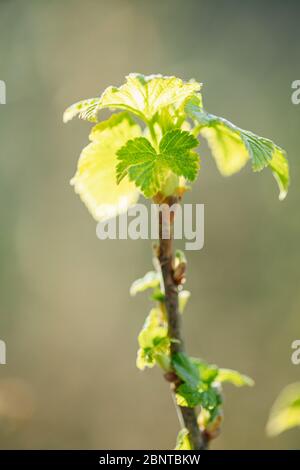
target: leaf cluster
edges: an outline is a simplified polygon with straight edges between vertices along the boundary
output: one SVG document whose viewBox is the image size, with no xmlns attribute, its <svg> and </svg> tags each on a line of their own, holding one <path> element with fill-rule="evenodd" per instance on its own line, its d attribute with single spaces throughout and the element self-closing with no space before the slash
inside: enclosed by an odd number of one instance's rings
<svg viewBox="0 0 300 470">
<path fill-rule="evenodd" d="M 76 116 L 92 122 L 97 122 L 101 110 L 108 109 L 116 113 L 113 117 L 101 122 L 93 128 L 90 136 L 91 142 L 81 153 L 76 174 L 72 181 L 75 189 L 94 217 L 98 220 L 104 220 L 125 211 L 136 202 L 141 193 L 147 198 L 152 198 L 159 194 L 166 196 L 173 194 L 183 194 L 197 178 L 200 167 L 200 157 L 195 150 L 199 144 L 198 137 L 206 139 L 221 175 L 227 176 L 238 172 L 250 160 L 255 173 L 266 167 L 270 168 L 278 184 L 280 192 L 280 200 L 286 196 L 289 184 L 289 167 L 284 150 L 270 140 L 243 129 L 222 118 L 207 112 L 203 106 L 201 91 L 201 84 L 193 80 L 185 81 L 173 76 L 131 74 L 126 77 L 126 82 L 120 87 L 109 87 L 98 97 L 77 102 L 68 108 L 64 114 L 64 122 L 68 121 Z M 103 204 L 111 204 L 111 211 L 103 210 Z"/>
</svg>

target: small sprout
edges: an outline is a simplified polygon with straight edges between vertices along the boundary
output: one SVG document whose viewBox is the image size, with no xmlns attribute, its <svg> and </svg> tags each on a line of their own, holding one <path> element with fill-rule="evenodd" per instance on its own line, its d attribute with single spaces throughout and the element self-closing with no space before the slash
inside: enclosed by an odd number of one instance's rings
<svg viewBox="0 0 300 470">
<path fill-rule="evenodd" d="M 181 290 L 180 292 L 179 290 L 178 297 L 179 307 L 179 311 L 181 314 L 183 313 L 187 303 L 191 295 L 191 293 L 187 290 Z"/>
<path fill-rule="evenodd" d="M 154 271 L 149 271 L 151 272 L 146 273 L 144 277 L 136 280 L 137 281 L 134 281 L 130 289 L 130 296 L 134 296 L 138 293 L 142 292 L 148 289 L 155 289 L 159 287 L 160 285 L 161 279 L 160 274 Z"/>
<path fill-rule="evenodd" d="M 192 448 L 189 437 L 189 433 L 187 429 L 185 428 L 184 428 L 179 431 L 177 438 L 175 450 L 192 450 Z"/>
<path fill-rule="evenodd" d="M 198 422 L 200 429 L 204 432 L 206 437 L 208 441 L 210 441 L 218 437 L 221 431 L 221 427 L 224 419 L 223 410 L 220 408 L 217 409 L 213 416 L 207 409 L 202 408 L 199 414 L 198 418 Z"/>
</svg>

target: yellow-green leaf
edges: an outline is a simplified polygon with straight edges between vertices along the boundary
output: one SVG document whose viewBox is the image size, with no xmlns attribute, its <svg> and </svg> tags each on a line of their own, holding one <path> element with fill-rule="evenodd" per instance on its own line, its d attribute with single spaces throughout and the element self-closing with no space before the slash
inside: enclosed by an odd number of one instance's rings
<svg viewBox="0 0 300 470">
<path fill-rule="evenodd" d="M 179 431 L 177 438 L 175 450 L 192 450 L 192 447 L 190 443 L 189 437 L 189 433 L 187 429 L 185 428 L 184 428 Z"/>
<path fill-rule="evenodd" d="M 294 427 L 300 427 L 300 382 L 286 386 L 277 399 L 274 404 L 270 414 L 266 429 L 269 436 L 275 436 L 285 431 Z"/>
<path fill-rule="evenodd" d="M 179 176 L 183 176 L 192 181 L 196 178 L 199 167 L 199 158 L 197 153 L 190 151 L 198 145 L 198 141 L 190 132 L 174 129 L 167 132 L 161 139 L 158 152 L 154 149 L 149 140 L 144 137 L 129 140 L 124 146 L 117 151 L 118 158 L 119 162 L 117 166 L 117 181 L 120 182 L 126 175 L 139 187 L 146 197 L 152 197 L 160 191 L 164 192 L 164 186 L 167 185 L 168 177 L 172 174 Z M 178 177 L 177 184 L 179 184 Z"/>
<path fill-rule="evenodd" d="M 182 106 L 186 99 L 201 89 L 201 85 L 193 80 L 186 82 L 176 77 L 172 76 L 153 75 L 147 76 L 136 73 L 131 73 L 126 78 L 126 83 L 119 87 L 109 86 L 99 98 L 95 98 L 78 102 L 68 108 L 65 112 L 64 117 L 64 122 L 68 121 L 77 115 L 83 119 L 92 120 L 96 120 L 98 111 L 104 108 L 117 109 L 121 109 L 132 112 L 144 120 L 149 121 L 153 118 L 156 113 L 164 109 L 165 107 L 172 106 L 176 109 Z"/>
<path fill-rule="evenodd" d="M 178 293 L 178 294 L 179 312 L 182 314 L 191 295 L 191 293 L 187 290 L 183 290 Z"/>
<path fill-rule="evenodd" d="M 225 176 L 229 176 L 241 170 L 245 165 L 249 159 L 249 154 L 240 136 L 234 131 L 223 123 L 216 123 L 213 127 L 204 127 L 201 131 L 201 135 L 206 138 L 209 146 L 218 168 L 221 174 Z"/>
<path fill-rule="evenodd" d="M 279 197 L 281 201 L 286 197 L 289 185 L 289 167 L 285 152 L 277 146 L 274 153 L 269 165 L 272 170 L 274 176 L 276 180 L 280 190 L 280 195 Z"/>
<path fill-rule="evenodd" d="M 215 380 L 217 382 L 223 383 L 224 382 L 228 382 L 238 387 L 245 386 L 245 385 L 252 386 L 254 385 L 254 380 L 249 377 L 234 370 L 230 369 L 221 368 L 218 370 L 218 374 Z"/>
<path fill-rule="evenodd" d="M 146 367 L 154 367 L 158 357 L 163 361 L 164 356 L 169 356 L 169 348 L 170 342 L 168 336 L 168 330 L 167 325 L 163 319 L 163 314 L 159 308 L 153 308 L 149 314 L 138 337 L 138 341 L 140 348 L 137 357 L 137 367 L 142 370 Z"/>
<path fill-rule="evenodd" d="M 253 171 L 260 171 L 266 167 L 270 168 L 278 184 L 280 192 L 279 199 L 283 200 L 286 196 L 289 184 L 289 169 L 286 154 L 282 149 L 270 140 L 259 136 L 249 131 L 242 129 L 225 119 L 208 113 L 203 109 L 201 99 L 197 96 L 193 96 L 186 105 L 186 112 L 193 120 L 197 122 L 196 131 L 206 138 L 220 173 L 226 176 L 232 175 L 244 167 L 248 160 L 251 160 Z"/>
<path fill-rule="evenodd" d="M 136 280 L 137 281 L 134 281 L 130 289 L 130 294 L 134 297 L 137 293 L 142 292 L 148 289 L 154 289 L 159 286 L 161 281 L 161 277 L 159 273 L 155 271 L 151 271 L 147 273 L 146 273 L 144 277 Z"/>
<path fill-rule="evenodd" d="M 71 182 L 74 187 L 75 191 L 81 198 L 94 218 L 99 221 L 103 221 L 126 211 L 128 207 L 136 203 L 140 194 L 135 186 L 126 177 L 118 186 L 116 180 L 116 164 L 117 162 L 116 151 L 125 144 L 128 138 L 138 137 L 141 133 L 140 127 L 125 113 L 121 113 L 113 116 L 109 119 L 96 125 L 92 130 L 90 136 L 91 143 L 83 149 L 78 164 L 77 171 Z"/>
<path fill-rule="evenodd" d="M 86 99 L 75 103 L 66 109 L 63 115 L 63 122 L 66 123 L 71 120 L 78 115 L 82 119 L 87 120 L 91 122 L 97 122 L 97 110 L 100 103 L 100 97 Z"/>
<path fill-rule="evenodd" d="M 166 325 L 162 324 L 161 315 L 161 311 L 157 308 L 153 308 L 150 312 L 140 333 L 138 337 L 138 341 L 141 348 L 146 348 L 153 347 L 155 338 L 162 338 L 166 337 L 167 333 L 167 329 Z"/>
</svg>

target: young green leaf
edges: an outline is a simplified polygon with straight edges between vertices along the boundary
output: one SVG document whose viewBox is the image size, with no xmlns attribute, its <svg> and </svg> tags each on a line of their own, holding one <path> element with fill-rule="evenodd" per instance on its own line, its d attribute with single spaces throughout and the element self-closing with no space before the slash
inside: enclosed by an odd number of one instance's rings
<svg viewBox="0 0 300 470">
<path fill-rule="evenodd" d="M 135 185 L 126 178 L 117 186 L 115 177 L 117 160 L 116 151 L 127 141 L 129 137 L 133 138 L 141 135 L 141 128 L 130 117 L 127 113 L 120 113 L 113 116 L 109 119 L 94 126 L 90 134 L 91 143 L 82 150 L 78 164 L 77 171 L 71 182 L 74 187 L 75 191 L 86 205 L 88 209 L 96 220 L 102 221 L 126 211 L 128 207 L 136 203 L 139 197 L 139 193 Z"/>
<path fill-rule="evenodd" d="M 295 383 L 286 387 L 281 393 L 274 404 L 270 414 L 266 429 L 269 436 L 275 436 L 285 431 L 294 427 L 300 427 L 300 383 Z"/>
<path fill-rule="evenodd" d="M 214 385 L 200 385 L 196 388 L 187 383 L 183 383 L 177 388 L 176 393 L 176 403 L 180 406 L 188 407 L 193 408 L 199 406 L 206 410 L 210 413 L 210 418 L 213 418 L 214 414 L 218 408 L 222 403 L 222 397 L 220 391 L 218 387 Z"/>
<path fill-rule="evenodd" d="M 273 175 L 276 180 L 280 190 L 280 200 L 283 200 L 286 196 L 289 185 L 289 167 L 285 152 L 281 149 L 277 148 L 274 153 L 269 165 L 272 171 Z"/>
<path fill-rule="evenodd" d="M 169 131 L 165 134 L 160 142 L 159 147 L 160 156 L 174 173 L 179 176 L 183 176 L 190 181 L 194 181 L 197 175 L 199 167 L 199 158 L 197 153 L 190 151 L 198 146 L 198 141 L 191 133 L 177 129 Z"/>
<path fill-rule="evenodd" d="M 193 408 L 197 406 L 201 403 L 202 397 L 202 393 L 196 388 L 191 387 L 187 383 L 183 383 L 177 388 L 176 393 L 176 402 L 179 406 L 183 406 Z"/>
<path fill-rule="evenodd" d="M 175 253 L 175 266 L 176 268 L 178 264 L 183 263 L 187 264 L 187 260 L 185 254 L 182 250 L 178 249 L 177 249 Z"/>
<path fill-rule="evenodd" d="M 178 294 L 178 304 L 179 312 L 182 314 L 191 295 L 191 293 L 187 290 L 180 290 Z"/>
<path fill-rule="evenodd" d="M 151 271 L 147 273 L 146 273 L 144 277 L 136 280 L 137 281 L 134 281 L 130 289 L 130 295 L 134 297 L 137 293 L 142 292 L 148 289 L 153 289 L 157 288 L 160 284 L 161 280 L 160 277 L 161 277 L 159 273 L 155 271 Z"/>
<path fill-rule="evenodd" d="M 164 291 L 163 293 L 159 287 L 154 289 L 152 294 L 151 297 L 152 300 L 160 302 L 164 302 L 166 297 Z"/>
<path fill-rule="evenodd" d="M 222 368 L 221 367 L 218 371 L 217 377 L 216 378 L 216 382 L 223 383 L 223 382 L 227 382 L 239 387 L 247 385 L 247 386 L 251 386 L 255 385 L 253 379 L 234 370 Z"/>
<path fill-rule="evenodd" d="M 189 437 L 189 433 L 187 429 L 185 428 L 184 428 L 179 431 L 177 438 L 175 450 L 192 450 L 192 447 L 190 443 Z"/>
<path fill-rule="evenodd" d="M 181 352 L 173 355 L 172 358 L 172 365 L 179 378 L 188 385 L 192 388 L 197 388 L 200 382 L 199 371 L 197 367 L 185 353 Z"/>
<path fill-rule="evenodd" d="M 199 166 L 199 156 L 190 150 L 198 146 L 198 142 L 193 135 L 186 131 L 176 129 L 167 132 L 162 138 L 159 145 L 159 153 L 154 149 L 148 139 L 141 137 L 128 141 L 117 153 L 120 162 L 117 166 L 117 181 L 121 182 L 126 175 L 140 188 L 146 197 L 151 197 L 158 193 L 162 188 L 167 179 L 168 175 L 172 172 L 178 176 L 182 176 L 192 181 L 196 178 Z"/>
<path fill-rule="evenodd" d="M 168 327 L 162 319 L 162 312 L 157 308 L 153 308 L 150 312 L 138 337 L 138 340 L 140 348 L 138 352 L 137 363 L 137 367 L 142 370 L 146 367 L 152 367 L 156 364 L 156 355 L 168 355 L 170 342 L 168 336 Z"/>
<path fill-rule="evenodd" d="M 123 147 L 118 150 L 117 154 L 120 161 L 117 166 L 117 182 L 120 183 L 125 176 L 128 175 L 130 180 L 134 182 L 137 187 L 139 187 L 146 197 L 150 197 L 156 194 L 161 188 L 167 177 L 167 169 L 164 165 L 162 160 L 158 158 L 158 156 L 151 144 L 145 137 L 140 137 L 133 140 L 129 140 Z"/>
<path fill-rule="evenodd" d="M 260 171 L 267 166 L 271 168 L 273 174 L 279 186 L 280 192 L 279 196 L 280 200 L 284 199 L 287 193 L 289 182 L 289 169 L 285 151 L 275 144 L 270 140 L 256 135 L 252 132 L 241 129 L 225 119 L 208 113 L 204 110 L 200 101 L 197 97 L 193 97 L 188 102 L 186 106 L 186 112 L 192 119 L 198 123 L 197 129 L 207 140 L 220 173 L 227 176 L 237 172 L 251 159 L 253 171 Z"/>
<path fill-rule="evenodd" d="M 64 122 L 68 121 L 77 115 L 83 119 L 92 120 L 97 120 L 97 114 L 100 110 L 105 108 L 116 109 L 122 109 L 131 112 L 147 122 L 151 121 L 156 114 L 165 108 L 172 106 L 176 109 L 182 105 L 186 99 L 200 90 L 201 84 L 194 81 L 185 82 L 177 77 L 157 75 L 144 76 L 143 74 L 131 73 L 126 78 L 126 83 L 118 88 L 111 86 L 106 89 L 100 97 L 82 101 L 73 105 L 66 110 L 64 116 Z"/>
<path fill-rule="evenodd" d="M 198 359 L 192 358 L 192 362 L 198 367 L 200 379 L 204 384 L 208 384 L 209 385 L 213 383 L 216 379 L 218 375 L 219 371 L 218 367 L 216 365 L 210 364 Z"/>
<path fill-rule="evenodd" d="M 97 122 L 97 108 L 100 103 L 100 97 L 97 98 L 93 98 L 80 101 L 73 104 L 64 111 L 63 118 L 63 122 L 66 123 L 71 120 L 78 115 L 79 118 L 92 122 Z"/>
<path fill-rule="evenodd" d="M 206 390 L 201 393 L 201 406 L 205 409 L 209 410 L 211 412 L 215 411 L 218 407 L 218 406 L 222 404 L 222 399 L 221 395 L 219 391 L 216 387 L 212 386 Z"/>
</svg>

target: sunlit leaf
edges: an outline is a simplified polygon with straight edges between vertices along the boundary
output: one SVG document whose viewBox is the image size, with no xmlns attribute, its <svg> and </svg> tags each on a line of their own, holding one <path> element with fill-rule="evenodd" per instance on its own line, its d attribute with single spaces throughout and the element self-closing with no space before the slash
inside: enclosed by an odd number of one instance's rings
<svg viewBox="0 0 300 470">
<path fill-rule="evenodd" d="M 201 85 L 193 80 L 186 82 L 174 76 L 168 77 L 169 76 L 155 75 L 145 76 L 141 74 L 131 73 L 126 78 L 126 83 L 119 87 L 109 86 L 99 98 L 94 98 L 90 100 L 86 100 L 76 103 L 68 108 L 65 112 L 64 117 L 64 122 L 68 121 L 77 115 L 83 119 L 92 120 L 96 120 L 98 111 L 105 108 L 116 109 L 121 109 L 132 112 L 144 120 L 149 121 L 153 118 L 155 114 L 167 107 L 172 106 L 176 109 L 180 107 L 185 101 L 189 97 L 200 90 Z"/>
<path fill-rule="evenodd" d="M 160 157 L 166 163 L 173 173 L 179 176 L 183 176 L 190 181 L 194 181 L 197 175 L 199 167 L 199 158 L 197 153 L 190 151 L 198 146 L 198 141 L 191 133 L 177 129 L 166 132 L 161 141 L 160 140 L 159 149 Z"/>
<path fill-rule="evenodd" d="M 100 103 L 100 97 L 97 98 L 93 98 L 80 101 L 75 103 L 66 109 L 63 115 L 63 122 L 67 123 L 67 122 L 71 120 L 78 115 L 79 118 L 93 122 L 97 122 L 97 110 Z"/>
<path fill-rule="evenodd" d="M 218 376 L 219 370 L 217 366 L 213 364 L 209 364 L 202 360 L 194 358 L 191 358 L 192 362 L 198 367 L 199 372 L 200 380 L 206 384 L 210 384 L 213 383 L 217 376 Z"/>
<path fill-rule="evenodd" d="M 282 200 L 286 197 L 289 185 L 289 167 L 285 152 L 277 147 L 274 153 L 269 165 L 277 182 L 280 189 L 280 200 Z"/>
<path fill-rule="evenodd" d="M 178 292 L 178 304 L 179 312 L 182 314 L 191 295 L 191 293 L 187 290 L 183 290 Z"/>
<path fill-rule="evenodd" d="M 166 324 L 162 318 L 162 312 L 157 308 L 153 308 L 150 312 L 138 337 L 138 341 L 140 348 L 137 359 L 137 367 L 142 370 L 146 367 L 152 367 L 156 364 L 156 355 L 168 355 L 170 342 L 168 336 L 168 329 Z"/>
<path fill-rule="evenodd" d="M 137 281 L 134 281 L 130 289 L 130 294 L 134 297 L 137 293 L 142 292 L 148 289 L 154 289 L 159 286 L 161 281 L 161 277 L 159 273 L 155 271 L 151 271 L 147 273 L 146 273 L 144 277 L 136 280 Z"/>
<path fill-rule="evenodd" d="M 86 205 L 88 209 L 96 220 L 102 221 L 126 211 L 128 207 L 136 203 L 140 194 L 135 186 L 126 177 L 118 186 L 116 182 L 116 165 L 117 161 L 116 152 L 128 139 L 139 136 L 141 132 L 140 127 L 125 113 L 121 113 L 113 116 L 108 120 L 96 125 L 92 130 L 90 136 L 91 143 L 83 149 L 78 164 L 77 171 L 71 182 L 74 187 L 75 191 L 81 198 Z"/>
<path fill-rule="evenodd" d="M 201 135 L 206 138 L 220 173 L 225 176 L 229 176 L 237 172 L 242 168 L 243 168 L 249 159 L 249 155 L 240 136 L 229 127 L 222 122 L 217 122 L 214 126 L 204 127 L 201 131 Z"/>
<path fill-rule="evenodd" d="M 200 379 L 199 375 L 199 371 L 197 367 L 187 355 L 183 352 L 179 352 L 172 356 L 172 365 L 179 378 L 181 379 L 191 387 L 196 389 L 199 384 Z"/>
<path fill-rule="evenodd" d="M 300 427 L 300 383 L 295 383 L 288 386 L 282 391 L 274 404 L 272 409 L 270 415 L 267 425 L 267 433 L 271 436 L 275 436 L 289 429 L 296 427 Z"/>
<path fill-rule="evenodd" d="M 189 438 L 189 433 L 187 429 L 185 428 L 184 428 L 179 431 L 177 438 L 175 450 L 192 450 L 192 449 Z"/>
<path fill-rule="evenodd" d="M 251 378 L 232 369 L 221 368 L 218 370 L 218 374 L 216 378 L 216 381 L 221 383 L 226 382 L 230 383 L 238 387 L 245 386 L 253 386 L 255 382 Z"/>
<path fill-rule="evenodd" d="M 117 166 L 117 181 L 121 182 L 124 177 L 128 175 L 129 179 L 135 183 L 137 187 L 139 187 L 146 197 L 151 197 L 157 193 L 164 183 L 167 177 L 167 168 L 163 161 L 159 159 L 157 153 L 147 138 L 140 137 L 133 140 L 129 140 L 123 147 L 118 150 L 117 154 L 120 161 Z"/>
<path fill-rule="evenodd" d="M 162 188 L 171 172 L 179 176 L 183 176 L 191 181 L 195 179 L 199 168 L 199 156 L 190 150 L 194 148 L 199 144 L 196 138 L 188 132 L 177 129 L 166 132 L 159 144 L 159 150 L 158 154 L 147 138 L 141 137 L 128 141 L 123 147 L 118 150 L 117 154 L 120 161 L 117 166 L 117 179 L 119 183 L 126 175 L 139 187 L 146 197 L 151 197 L 158 193 Z"/>
<path fill-rule="evenodd" d="M 195 96 L 188 101 L 186 106 L 186 110 L 189 116 L 198 123 L 197 131 L 207 139 L 210 148 L 219 170 L 225 176 L 238 172 L 251 159 L 253 171 L 260 171 L 266 167 L 270 167 L 280 189 L 280 200 L 284 199 L 287 193 L 289 182 L 289 170 L 288 163 L 285 152 L 270 140 L 259 136 L 249 131 L 244 130 L 236 126 L 226 119 L 207 113 L 202 106 L 199 98 Z"/>
</svg>

